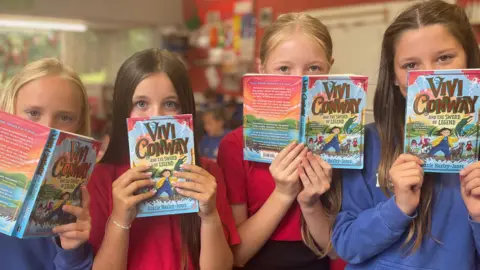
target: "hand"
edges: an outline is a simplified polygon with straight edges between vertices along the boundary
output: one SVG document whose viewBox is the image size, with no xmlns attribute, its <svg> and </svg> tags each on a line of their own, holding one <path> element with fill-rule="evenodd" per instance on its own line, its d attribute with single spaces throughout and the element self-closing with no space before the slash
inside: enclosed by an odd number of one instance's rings
<svg viewBox="0 0 480 270">
<path fill-rule="evenodd" d="M 208 172 L 202 168 L 195 165 L 183 164 L 182 169 L 188 170 L 180 172 L 175 170 L 174 174 L 176 177 L 183 178 L 190 181 L 184 182 L 176 182 L 174 185 L 178 193 L 184 196 L 197 200 L 200 208 L 199 215 L 202 219 L 202 220 L 217 216 L 216 199 L 216 194 L 217 186 L 216 179 Z"/>
<path fill-rule="evenodd" d="M 296 198 L 296 197 L 300 191 L 301 187 L 299 179 L 299 175 L 297 169 L 302 160 L 306 155 L 308 149 L 302 144 L 291 143 L 280 152 L 273 161 L 269 168 L 271 174 L 276 184 L 274 192 L 277 192 L 292 199 Z"/>
<path fill-rule="evenodd" d="M 298 170 L 303 187 L 302 191 L 297 195 L 297 200 L 302 208 L 309 208 L 313 206 L 319 202 L 320 196 L 330 189 L 330 185 L 332 180 L 332 167 L 326 162 L 318 156 L 308 152 L 307 157 L 303 159 L 301 164 L 299 165 Z"/>
<path fill-rule="evenodd" d="M 87 242 L 90 236 L 91 226 L 91 218 L 89 213 L 89 209 L 90 199 L 88 191 L 85 186 L 81 186 L 82 200 L 82 207 L 75 206 L 69 205 L 64 205 L 61 209 L 65 212 L 76 216 L 76 222 L 64 225 L 53 227 L 53 233 L 58 234 L 60 241 L 61 247 L 66 250 L 75 249 Z"/>
<path fill-rule="evenodd" d="M 470 215 L 475 222 L 480 222 L 480 163 L 478 161 L 470 165 L 460 172 L 461 190 L 462 197 L 465 203 L 467 209 Z"/>
<path fill-rule="evenodd" d="M 423 161 L 419 158 L 415 156 L 407 154 L 402 154 L 397 158 L 389 171 L 389 175 L 392 182 L 397 205 L 406 215 L 411 215 L 415 212 L 420 200 L 420 195 L 423 179 L 424 172 L 422 167 Z"/>
<path fill-rule="evenodd" d="M 149 172 L 145 172 L 151 167 L 147 166 L 140 166 L 130 169 L 123 174 L 116 180 L 112 183 L 113 207 L 111 219 L 124 226 L 130 226 L 136 216 L 136 208 L 137 204 L 154 196 L 155 192 L 147 192 L 134 195 L 135 192 L 140 189 L 150 187 L 154 185 L 154 181 L 150 179 L 153 173 Z"/>
</svg>

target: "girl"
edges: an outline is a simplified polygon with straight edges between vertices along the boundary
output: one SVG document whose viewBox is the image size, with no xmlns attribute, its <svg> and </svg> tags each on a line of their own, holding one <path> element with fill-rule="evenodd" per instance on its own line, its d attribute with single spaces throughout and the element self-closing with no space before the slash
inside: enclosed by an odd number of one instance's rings
<svg viewBox="0 0 480 270">
<path fill-rule="evenodd" d="M 7 112 L 50 127 L 89 136 L 90 132 L 88 103 L 86 91 L 79 77 L 70 69 L 55 59 L 44 59 L 29 64 L 13 77 L 11 81 L 3 91 L 0 97 L 0 109 Z M 82 186 L 82 207 L 64 205 L 61 210 L 76 216 L 77 222 L 70 224 L 56 227 L 53 231 L 59 235 L 54 238 L 20 239 L 0 234 L 0 249 L 2 269 L 66 269 L 70 270 L 91 269 L 93 260 L 91 248 L 86 243 L 90 234 L 89 196 L 86 188 Z"/>
<path fill-rule="evenodd" d="M 375 123 L 366 127 L 365 166 L 363 170 L 344 170 L 343 175 L 343 196 L 342 211 L 337 217 L 332 239 L 336 252 L 351 264 L 346 269 L 475 269 L 480 246 L 480 162 L 467 166 L 460 174 L 424 174 L 421 166 L 424 162 L 415 156 L 403 154 L 403 132 L 406 101 L 407 71 L 418 69 L 460 69 L 480 67 L 480 55 L 473 31 L 463 8 L 437 0 L 418 3 L 403 11 L 387 29 L 384 35 L 378 83 L 374 100 Z"/>
<path fill-rule="evenodd" d="M 202 167 L 190 165 L 184 167 L 188 172 L 175 173 L 174 176 L 191 180 L 191 182 L 171 183 L 178 193 L 198 200 L 200 208 L 199 214 L 188 214 L 135 219 L 136 213 L 136 204 L 151 197 L 153 193 L 135 194 L 136 189 L 152 186 L 154 182 L 150 178 L 151 174 L 145 172 L 149 167 L 137 167 L 130 170 L 126 117 L 147 117 L 160 115 L 195 114 L 195 104 L 186 69 L 180 60 L 171 53 L 154 49 L 148 49 L 135 54 L 123 63 L 118 73 L 113 93 L 113 120 L 110 144 L 100 164 L 96 167 L 88 187 L 92 195 L 92 234 L 90 239 L 96 253 L 93 269 L 143 269 L 231 269 L 233 260 L 229 245 L 238 244 L 239 238 L 227 200 L 223 177 L 217 165 L 210 160 L 195 158 Z"/>
<path fill-rule="evenodd" d="M 223 170 L 227 185 L 228 195 L 241 239 L 241 243 L 233 248 L 235 265 L 249 269 L 328 269 L 328 259 L 318 259 L 330 252 L 329 243 L 332 218 L 339 209 L 340 189 L 335 182 L 331 182 L 332 172 L 330 165 L 307 151 L 303 144 L 291 144 L 280 152 L 270 166 L 268 164 L 243 161 L 243 129 L 239 128 L 225 136 L 219 147 L 218 161 Z M 326 27 L 319 21 L 307 15 L 290 13 L 280 16 L 266 31 L 261 43 L 258 67 L 260 73 L 291 75 L 304 75 L 327 74 L 333 62 L 332 53 L 332 40 Z"/>
</svg>

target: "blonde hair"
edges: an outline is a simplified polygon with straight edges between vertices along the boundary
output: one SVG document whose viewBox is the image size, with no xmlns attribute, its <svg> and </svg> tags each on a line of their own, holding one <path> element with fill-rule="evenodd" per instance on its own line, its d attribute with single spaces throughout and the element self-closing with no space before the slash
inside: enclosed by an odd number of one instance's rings
<svg viewBox="0 0 480 270">
<path fill-rule="evenodd" d="M 260 51 L 260 60 L 263 65 L 268 59 L 269 53 L 275 49 L 279 44 L 287 39 L 295 32 L 299 32 L 317 41 L 324 50 L 329 62 L 333 54 L 333 43 L 329 32 L 326 26 L 317 19 L 307 14 L 301 13 L 287 13 L 279 16 L 277 20 L 268 27 L 265 31 L 261 42 Z"/>
<path fill-rule="evenodd" d="M 317 41 L 324 50 L 330 64 L 333 52 L 333 43 L 329 32 L 326 26 L 317 19 L 307 14 L 301 13 L 288 13 L 279 16 L 277 20 L 266 29 L 261 42 L 260 53 L 259 57 L 262 65 L 264 65 L 268 59 L 269 54 L 282 42 L 289 38 L 294 32 L 300 32 L 307 36 Z M 333 224 L 336 216 L 340 210 L 342 197 L 341 180 L 341 175 L 339 170 L 333 170 L 331 188 L 319 198 L 324 208 L 326 218 L 330 221 L 330 235 L 333 229 Z M 311 234 L 308 229 L 307 225 L 302 215 L 301 226 L 301 230 L 303 242 L 319 257 L 325 257 L 332 249 L 331 240 L 327 247 L 322 250 L 316 244 Z"/>
<path fill-rule="evenodd" d="M 15 103 L 19 90 L 28 83 L 43 77 L 50 76 L 59 76 L 69 81 L 79 88 L 83 95 L 82 106 L 82 120 L 81 125 L 77 133 L 86 136 L 90 136 L 90 115 L 88 101 L 88 96 L 85 87 L 77 74 L 69 67 L 65 65 L 58 60 L 53 58 L 45 58 L 31 63 L 27 65 L 15 75 L 0 95 L 0 109 L 8 113 L 15 114 Z"/>
</svg>

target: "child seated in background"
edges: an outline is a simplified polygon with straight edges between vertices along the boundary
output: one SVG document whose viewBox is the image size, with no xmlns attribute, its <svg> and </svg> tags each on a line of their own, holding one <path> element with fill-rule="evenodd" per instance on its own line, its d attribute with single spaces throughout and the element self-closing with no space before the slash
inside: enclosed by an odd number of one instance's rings
<svg viewBox="0 0 480 270">
<path fill-rule="evenodd" d="M 216 108 L 205 111 L 202 116 L 203 126 L 206 134 L 202 138 L 199 147 L 200 155 L 209 159 L 216 160 L 217 157 L 218 147 L 221 140 L 230 130 L 225 128 L 225 111 L 221 108 Z"/>
</svg>

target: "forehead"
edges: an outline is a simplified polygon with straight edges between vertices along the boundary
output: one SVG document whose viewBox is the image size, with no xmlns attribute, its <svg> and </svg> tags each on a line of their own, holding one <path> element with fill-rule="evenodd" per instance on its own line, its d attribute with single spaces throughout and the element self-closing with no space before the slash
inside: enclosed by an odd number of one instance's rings
<svg viewBox="0 0 480 270">
<path fill-rule="evenodd" d="M 83 94 L 79 87 L 67 79 L 60 76 L 47 76 L 45 77 L 41 77 L 26 84 L 19 89 L 16 99 L 16 104 L 20 103 L 24 105 L 32 106 L 45 107 L 57 110 L 70 111 L 81 108 L 83 104 L 84 100 Z"/>
<path fill-rule="evenodd" d="M 165 73 L 161 72 L 157 72 L 152 74 L 148 76 L 143 80 L 139 83 L 134 92 L 134 96 L 145 96 L 151 98 L 157 99 L 174 96 L 177 97 L 177 94 L 174 86 L 169 78 Z"/>
<path fill-rule="evenodd" d="M 397 58 L 406 57 L 419 57 L 428 56 L 439 52 L 443 50 L 458 49 L 462 49 L 462 46 L 456 38 L 450 33 L 446 27 L 440 24 L 425 26 L 418 29 L 407 30 L 400 35 L 395 45 L 395 55 Z"/>
<path fill-rule="evenodd" d="M 324 48 L 322 44 L 316 39 L 310 36 L 308 36 L 302 33 L 295 33 L 295 34 L 287 36 L 277 42 L 279 44 L 272 44 L 274 49 L 270 51 L 267 61 L 274 62 L 288 61 L 291 62 L 309 62 L 313 61 L 318 60 L 328 61 L 326 53 Z"/>
</svg>

